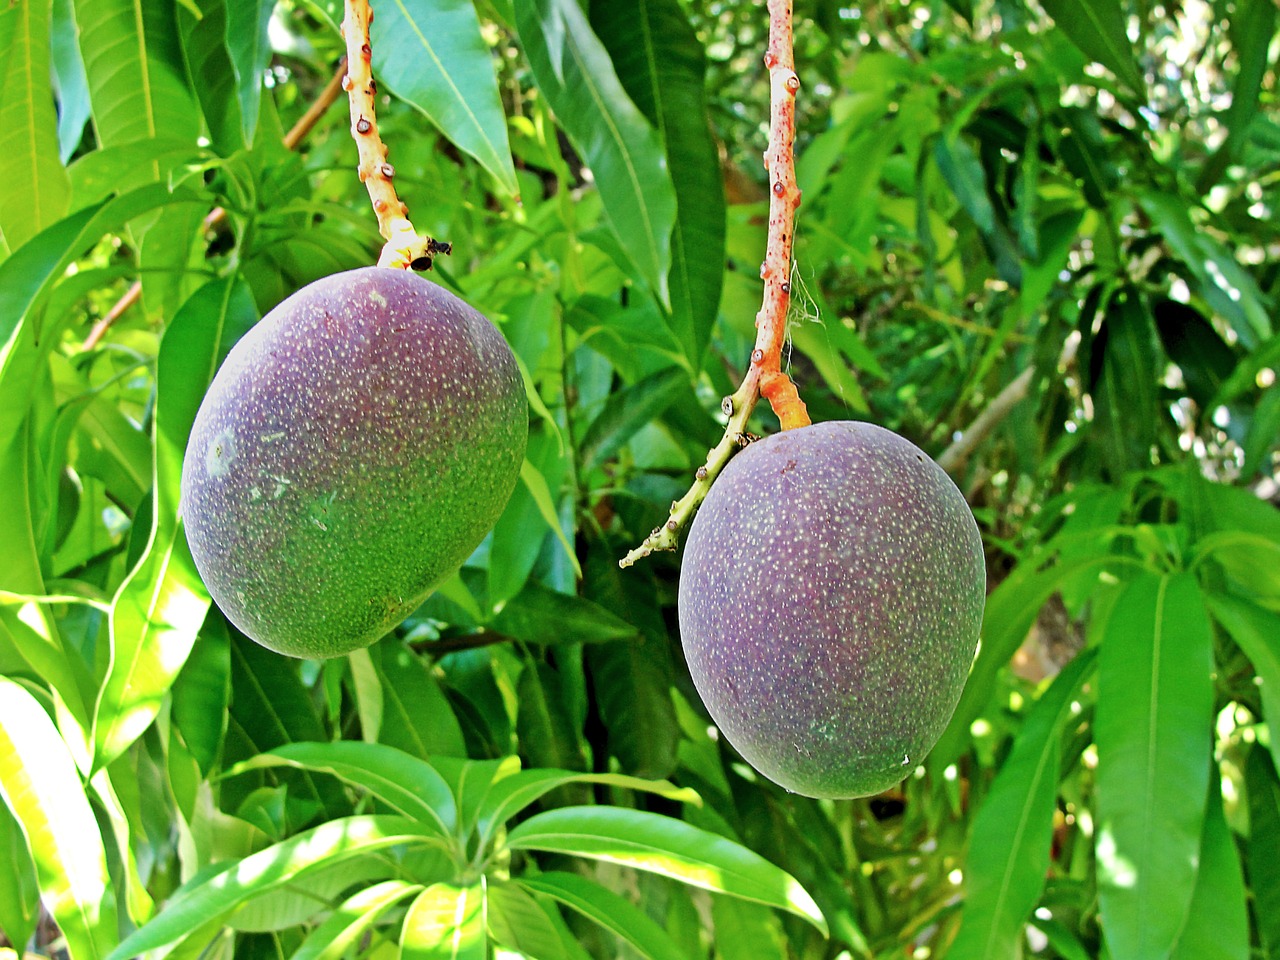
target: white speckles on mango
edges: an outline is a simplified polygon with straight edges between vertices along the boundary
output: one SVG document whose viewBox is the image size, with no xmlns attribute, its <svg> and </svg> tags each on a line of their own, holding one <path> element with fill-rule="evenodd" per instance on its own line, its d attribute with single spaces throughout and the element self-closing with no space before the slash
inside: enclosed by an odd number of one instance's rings
<svg viewBox="0 0 1280 960">
<path fill-rule="evenodd" d="M 681 635 L 693 680 L 723 734 L 761 773 L 790 790 L 812 796 L 841 797 L 879 792 L 902 779 L 903 757 L 920 757 L 933 746 L 955 707 L 976 646 L 985 592 L 985 573 L 980 536 L 963 497 L 942 471 L 907 440 L 867 423 L 834 422 L 787 431 L 751 445 L 730 461 L 695 518 L 682 563 L 679 603 Z"/>
<path fill-rule="evenodd" d="M 227 473 L 236 457 L 237 449 L 234 433 L 227 428 L 215 436 L 208 446 L 205 459 L 206 473 L 212 477 L 221 477 Z"/>
</svg>

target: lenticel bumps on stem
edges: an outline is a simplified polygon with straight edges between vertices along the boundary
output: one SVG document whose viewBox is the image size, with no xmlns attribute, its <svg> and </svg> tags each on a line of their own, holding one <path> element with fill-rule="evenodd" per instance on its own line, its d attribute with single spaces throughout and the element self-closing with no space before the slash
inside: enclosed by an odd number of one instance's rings
<svg viewBox="0 0 1280 960">
<path fill-rule="evenodd" d="M 236 345 L 214 379 L 195 421 L 184 462 L 181 510 L 195 562 L 217 605 L 237 627 L 267 648 L 298 657 L 332 657 L 369 644 L 390 631 L 460 566 L 496 522 L 518 479 L 527 439 L 527 401 L 515 357 L 495 326 L 470 306 L 432 282 L 404 270 L 368 267 L 321 279 L 286 299 Z"/>
<path fill-rule="evenodd" d="M 965 500 L 945 472 L 913 444 L 888 430 L 862 422 L 828 422 L 785 431 L 752 444 L 731 460 L 710 491 L 694 521 L 681 565 L 678 622 L 693 680 L 710 713 L 731 744 L 763 775 L 792 791 L 816 797 L 852 797 L 882 792 L 907 776 L 935 744 L 954 711 L 975 652 L 985 599 L 985 571 L 980 533 Z"/>
</svg>

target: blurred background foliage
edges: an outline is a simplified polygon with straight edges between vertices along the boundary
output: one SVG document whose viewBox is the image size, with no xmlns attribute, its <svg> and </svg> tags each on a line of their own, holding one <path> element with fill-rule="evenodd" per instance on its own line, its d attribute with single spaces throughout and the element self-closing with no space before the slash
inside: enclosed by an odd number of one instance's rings
<svg viewBox="0 0 1280 960">
<path fill-rule="evenodd" d="M 733 390 L 751 348 L 765 233 L 768 81 L 762 4 L 724 0 L 376 0 L 373 42 L 382 130 L 416 226 L 454 244 L 432 274 L 499 323 L 525 368 L 533 425 L 522 483 L 493 533 L 455 579 L 371 650 L 326 663 L 286 661 L 247 642 L 211 606 L 188 555 L 175 507 L 186 431 L 220 357 L 272 305 L 312 279 L 373 261 L 381 241 L 360 185 L 343 102 L 295 130 L 339 69 L 341 4 L 328 0 L 12 0 L 0 10 L 0 924 L 9 945 L 45 956 L 365 957 L 1000 958 L 1280 958 L 1280 684 L 1276 208 L 1280 186 L 1276 4 L 1258 0 L 796 0 L 800 209 L 786 363 L 815 419 L 866 418 L 900 431 L 940 459 L 972 503 L 985 537 L 991 592 L 979 655 L 955 720 L 932 756 L 893 792 L 860 801 L 810 802 L 763 782 L 716 736 L 683 668 L 674 616 L 678 556 L 619 571 L 615 562 L 664 516 L 720 434 L 719 398 Z"/>
</svg>

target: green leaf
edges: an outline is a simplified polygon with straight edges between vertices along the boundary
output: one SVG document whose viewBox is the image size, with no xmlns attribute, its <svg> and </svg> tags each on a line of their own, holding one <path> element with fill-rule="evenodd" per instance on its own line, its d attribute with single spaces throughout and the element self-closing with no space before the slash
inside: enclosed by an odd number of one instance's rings
<svg viewBox="0 0 1280 960">
<path fill-rule="evenodd" d="M 1157 444 L 1157 428 L 1161 417 L 1158 368 L 1162 361 L 1147 303 L 1135 288 L 1119 291 L 1106 307 L 1104 323 L 1093 344 L 1093 366 L 1102 370 L 1093 388 L 1095 412 L 1092 435 L 1099 445 L 1112 477 L 1117 478 L 1130 470 L 1143 469 L 1152 465 L 1152 448 Z"/>
<path fill-rule="evenodd" d="M 1262 749 L 1255 747 L 1249 753 L 1245 771 L 1250 832 L 1247 845 L 1247 856 L 1250 884 L 1255 899 L 1254 912 L 1261 944 L 1269 951 L 1268 957 L 1280 956 L 1280 786 L 1275 767 Z"/>
<path fill-rule="evenodd" d="M 82 140 L 85 127 L 91 117 L 91 109 L 87 77 L 79 48 L 74 13 L 73 0 L 53 0 L 51 31 L 52 66 L 57 88 L 57 124 L 60 160 L 65 164 L 69 161 Z"/>
<path fill-rule="evenodd" d="M 590 23 L 609 53 L 623 88 L 662 138 L 677 200 L 677 218 L 671 241 L 671 324 L 692 370 L 698 370 L 718 311 L 722 284 L 725 242 L 725 198 L 719 154 L 712 134 L 705 93 L 706 56 L 703 47 L 677 0 L 596 0 L 590 4 Z"/>
<path fill-rule="evenodd" d="M 568 703 L 571 689 L 565 677 L 549 663 L 537 662 L 529 664 L 521 674 L 517 689 L 518 708 L 516 726 L 522 754 L 533 766 L 562 768 L 586 770 L 586 754 L 582 744 L 581 727 Z"/>
<path fill-rule="evenodd" d="M 826 921 L 808 893 L 792 877 L 756 853 L 732 841 L 671 818 L 642 811 L 609 807 L 568 807 L 537 814 L 514 828 L 506 839 L 509 849 L 528 849 L 582 856 L 656 873 L 693 886 L 757 902 L 788 911 L 811 923 L 825 934 Z"/>
<path fill-rule="evenodd" d="M 608 785 L 628 790 L 651 793 L 673 801 L 700 804 L 701 800 L 696 792 L 687 788 L 680 788 L 664 780 L 650 780 L 618 774 L 581 773 L 567 770 L 543 769 L 521 770 L 493 782 L 478 808 L 477 823 L 481 847 L 486 846 L 500 827 L 548 793 L 560 787 L 575 783 Z"/>
<path fill-rule="evenodd" d="M 225 777 L 235 776 L 248 771 L 281 765 L 331 774 L 372 794 L 402 816 L 417 821 L 440 838 L 448 838 L 457 827 L 457 811 L 453 795 L 441 775 L 427 762 L 383 744 L 354 741 L 287 744 L 238 764 L 227 770 Z"/>
<path fill-rule="evenodd" d="M 263 74 L 273 54 L 268 35 L 268 25 L 275 6 L 275 0 L 235 0 L 226 6 L 226 43 L 235 75 L 244 142 L 249 145 L 253 143 L 257 125 L 262 93 Z"/>
<path fill-rule="evenodd" d="M 0 48 L 5 54 L 0 73 L 0 179 L 4 195 L 0 207 L 0 233 L 12 249 L 18 248 L 38 232 L 62 218 L 66 212 L 70 196 L 70 182 L 60 155 L 50 67 L 50 25 L 51 3 L 29 0 L 0 9 Z"/>
<path fill-rule="evenodd" d="M 75 0 L 75 10 L 80 32 L 80 44 L 89 84 L 97 142 L 106 147 L 142 140 L 155 139 L 162 131 L 166 136 L 194 141 L 199 132 L 198 114 L 186 77 L 172 4 L 159 0 Z M 152 179 L 158 179 L 158 168 L 149 164 Z"/>
<path fill-rule="evenodd" d="M 96 763 L 103 767 L 127 748 L 155 718 L 161 701 L 184 664 L 211 603 L 197 571 L 177 514 L 183 459 L 190 431 L 207 387 L 230 346 L 257 320 L 258 314 L 248 287 L 239 277 L 211 282 L 197 291 L 177 313 L 163 338 L 157 362 L 155 458 L 152 488 L 155 523 L 145 556 L 116 593 L 110 622 L 111 662 L 97 706 L 95 729 Z"/>
<path fill-rule="evenodd" d="M 594 33 L 576 0 L 536 0 L 516 6 L 517 31 L 539 88 L 544 93 L 566 134 L 592 172 L 603 202 L 608 223 L 638 274 L 664 305 L 670 303 L 667 277 L 671 266 L 671 238 L 676 216 L 676 195 L 657 133 L 631 101 L 619 81 L 607 53 Z"/>
<path fill-rule="evenodd" d="M 171 717 L 173 726 L 197 764 L 202 775 L 209 776 L 218 759 L 226 732 L 231 689 L 231 661 L 230 640 L 225 619 L 218 612 L 207 617 L 191 653 L 174 682 Z"/>
<path fill-rule="evenodd" d="M 1250 960 L 1250 928 L 1246 886 L 1235 842 L 1224 815 L 1221 784 L 1215 770 L 1211 779 L 1196 884 L 1186 922 L 1170 955 L 1170 960 L 1198 960 L 1209 957 L 1222 960 Z"/>
<path fill-rule="evenodd" d="M 50 717 L 24 687 L 0 676 L 0 794 L 21 825 L 34 862 L 43 901 L 64 935 L 72 960 L 88 960 L 104 956 L 117 942 L 117 909 L 101 835 L 74 764 Z"/>
<path fill-rule="evenodd" d="M 422 885 L 396 880 L 388 880 L 360 891 L 348 898 L 308 935 L 302 945 L 292 956 L 291 960 L 342 960 L 351 948 L 357 946 L 367 931 L 393 906 L 410 895 L 423 890 Z"/>
<path fill-rule="evenodd" d="M 0 802 L 0 933 L 12 944 L 26 944 L 35 930 L 39 919 L 39 886 L 32 857 L 22 827 L 5 802 Z"/>
<path fill-rule="evenodd" d="M 385 83 L 396 95 L 421 111 L 453 144 L 476 159 L 509 195 L 519 193 L 509 147 L 505 115 L 494 69 L 493 54 L 483 38 L 474 4 L 468 0 L 432 0 L 426 1 L 392 0 L 379 6 L 370 29 L 374 75 L 380 84 Z"/>
<path fill-rule="evenodd" d="M 522 887 L 512 883 L 491 882 L 486 889 L 486 923 L 489 934 L 495 943 L 532 960 L 569 960 L 569 954 L 555 925 L 534 899 Z"/>
<path fill-rule="evenodd" d="M 581 876 L 562 872 L 549 872 L 534 876 L 521 877 L 517 882 L 528 891 L 549 897 L 572 908 L 621 938 L 650 960 L 686 960 L 670 936 L 647 915 L 628 900 Z"/>
<path fill-rule="evenodd" d="M 400 939 L 400 960 L 486 960 L 488 951 L 484 920 L 484 891 L 482 886 L 459 887 L 446 883 L 436 883 L 423 890 L 412 903 L 405 917 Z"/>
<path fill-rule="evenodd" d="M 379 741 L 425 760 L 438 756 L 464 756 L 466 752 L 461 728 L 438 679 L 427 664 L 395 638 L 390 638 L 369 648 L 369 653 L 381 682 L 383 701 L 382 725 L 379 734 Z"/>
<path fill-rule="evenodd" d="M 236 65 L 232 62 L 228 44 L 232 11 L 256 7 L 256 0 L 192 0 L 177 12 L 178 30 L 190 78 L 213 143 L 225 156 L 246 146 L 245 121 L 241 104 L 242 86 L 237 82 Z M 260 105 L 260 99 L 254 105 L 255 112 Z"/>
<path fill-rule="evenodd" d="M 1212 746 L 1213 696 L 1212 630 L 1193 574 L 1159 575 L 1144 573 L 1123 587 L 1107 622 L 1100 652 L 1095 732 L 1098 749 L 1096 850 L 1102 923 L 1112 955 L 1140 960 L 1167 957 L 1186 919 L 1196 881 L 1196 868 L 1203 830 Z"/>
<path fill-rule="evenodd" d="M 758 905 L 728 898 L 718 897 L 713 899 L 711 908 L 716 960 L 788 960 L 787 940 L 776 915 Z"/>
<path fill-rule="evenodd" d="M 526 458 L 521 465 L 521 480 L 542 519 L 556 536 L 573 568 L 576 575 L 580 576 L 581 572 L 574 549 L 561 525 L 554 499 L 547 481 L 541 472 Z"/>
<path fill-rule="evenodd" d="M 125 939 L 110 956 L 110 960 L 129 960 L 151 950 L 164 957 L 178 942 L 214 917 L 224 916 L 248 900 L 289 883 L 304 880 L 310 871 L 400 844 L 419 844 L 426 838 L 417 824 L 404 818 L 392 816 L 357 816 L 331 821 L 234 862 L 212 876 L 200 876 L 177 890 L 159 916 Z"/>
<path fill-rule="evenodd" d="M 616 453 L 637 431 L 660 416 L 682 393 L 688 384 L 688 374 L 679 368 L 672 367 L 653 374 L 635 384 L 610 394 L 603 409 L 591 422 L 579 446 L 578 451 L 583 473 L 600 466 Z"/>
<path fill-rule="evenodd" d="M 1043 0 L 1042 6 L 1073 44 L 1089 57 L 1105 66 L 1134 93 L 1145 93 L 1145 81 L 1136 61 L 1127 33 L 1125 14 L 1118 0 Z"/>
<path fill-rule="evenodd" d="M 1017 956 L 1027 919 L 1040 897 L 1049 869 L 1063 729 L 1072 716 L 1072 706 L 1096 664 L 1092 650 L 1078 655 L 1053 682 L 1028 715 L 1014 743 L 1013 750 L 995 778 L 973 824 L 965 870 L 966 890 L 961 928 L 947 956 L 960 960 Z"/>
<path fill-rule="evenodd" d="M 1226 630 L 1252 663 L 1259 683 L 1263 715 L 1270 729 L 1280 733 L 1280 615 L 1248 601 L 1227 593 L 1214 592 L 1206 594 L 1205 600 L 1214 617 Z M 1273 762 L 1280 768 L 1280 736 L 1274 735 L 1269 739 Z"/>
<path fill-rule="evenodd" d="M 506 604 L 492 621 L 492 628 L 498 632 L 527 642 L 542 644 L 573 643 L 595 643 L 634 637 L 637 631 L 635 627 L 603 607 L 586 598 L 554 590 L 536 581 L 527 582 L 522 590 Z"/>
</svg>

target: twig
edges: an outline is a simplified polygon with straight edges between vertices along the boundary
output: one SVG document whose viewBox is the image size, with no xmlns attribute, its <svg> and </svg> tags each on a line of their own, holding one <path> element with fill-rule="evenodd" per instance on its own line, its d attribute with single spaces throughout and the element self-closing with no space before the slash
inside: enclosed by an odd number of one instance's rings
<svg viewBox="0 0 1280 960">
<path fill-rule="evenodd" d="M 749 367 L 737 392 L 723 400 L 722 408 L 728 419 L 723 438 L 709 453 L 705 464 L 696 471 L 694 484 L 680 500 L 673 502 L 667 521 L 618 563 L 624 568 L 657 550 L 675 550 L 680 530 L 687 524 L 736 448 L 748 440 L 744 429 L 761 395 L 767 398 L 783 430 L 809 425 L 811 421 L 791 379 L 780 369 L 791 290 L 790 284 L 795 214 L 801 200 L 794 169 L 795 99 L 801 83 L 794 69 L 791 0 L 769 0 L 770 31 L 764 62 L 771 75 L 771 113 L 769 145 L 764 157 L 770 183 L 770 207 L 767 248 L 760 273 L 765 285 L 762 307 L 756 318 L 757 335 Z"/>
<path fill-rule="evenodd" d="M 358 174 L 367 189 L 378 221 L 380 233 L 386 241 L 378 262 L 379 267 L 430 269 L 432 255 L 451 252 L 450 245 L 418 234 L 409 220 L 407 207 L 398 197 L 393 182 L 396 170 L 388 161 L 388 149 L 378 133 L 375 106 L 376 87 L 371 70 L 372 50 L 369 39 L 369 28 L 374 15 L 367 0 L 345 0 L 345 13 L 342 28 L 347 50 L 347 73 L 340 83 L 349 95 L 352 136 L 356 143 L 359 157 Z"/>
<path fill-rule="evenodd" d="M 140 299 L 142 291 L 142 285 L 140 280 L 136 280 L 110 309 L 94 326 L 80 348 L 82 353 L 94 349 L 109 329 L 118 319 L 122 315 Z"/>
<path fill-rule="evenodd" d="M 938 466 L 949 473 L 954 473 L 963 467 L 975 450 L 1027 395 L 1036 372 L 1035 367 L 1028 367 L 1001 390 L 991 402 L 972 422 L 951 445 L 947 447 L 937 459 Z"/>
<path fill-rule="evenodd" d="M 295 150 L 324 114 L 341 95 L 343 78 L 346 74 L 346 61 L 344 57 L 334 74 L 318 96 L 299 119 L 284 136 L 283 143 L 290 150 Z M 92 350 L 123 313 L 139 301 L 142 291 L 141 280 L 136 280 L 114 306 L 95 325 L 81 347 L 81 352 Z M 214 230 L 221 226 L 227 216 L 225 208 L 217 206 L 203 220 L 203 229 Z"/>
</svg>

